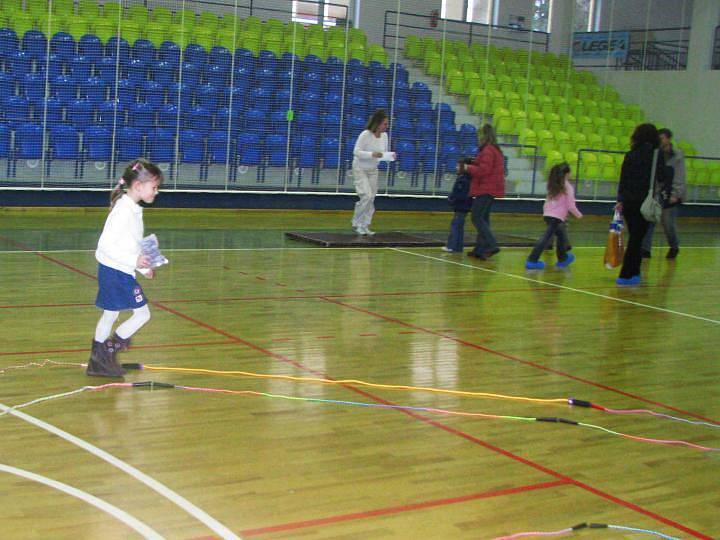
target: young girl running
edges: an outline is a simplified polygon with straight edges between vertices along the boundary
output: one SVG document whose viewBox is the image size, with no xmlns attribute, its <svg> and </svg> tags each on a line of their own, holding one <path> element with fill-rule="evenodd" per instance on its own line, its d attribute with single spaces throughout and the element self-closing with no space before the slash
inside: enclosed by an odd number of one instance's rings
<svg viewBox="0 0 720 540">
<path fill-rule="evenodd" d="M 141 202 L 153 203 L 163 179 L 162 173 L 157 166 L 139 158 L 128 165 L 110 196 L 111 209 L 104 226 L 95 255 L 98 262 L 98 292 L 95 305 L 104 311 L 96 327 L 91 353 L 86 372 L 89 376 L 122 377 L 126 372 L 116 360 L 116 353 L 129 348 L 130 338 L 151 318 L 145 295 L 135 278 L 136 269 L 151 280 L 154 276 L 150 257 L 140 252 L 144 231 Z M 110 337 L 114 323 L 122 310 L 133 310 L 132 316 L 119 326 L 114 335 Z"/>
<path fill-rule="evenodd" d="M 568 213 L 572 213 L 577 219 L 583 217 L 576 206 L 573 186 L 570 181 L 570 166 L 566 163 L 562 163 L 552 167 L 549 173 L 547 185 L 547 197 L 543 209 L 544 220 L 547 225 L 547 229 L 537 242 L 526 262 L 526 269 L 542 269 L 546 266 L 539 258 L 553 236 L 557 236 L 556 247 L 558 262 L 556 266 L 560 268 L 568 267 L 575 259 L 574 254 L 567 252 L 568 242 L 566 223 Z"/>
</svg>

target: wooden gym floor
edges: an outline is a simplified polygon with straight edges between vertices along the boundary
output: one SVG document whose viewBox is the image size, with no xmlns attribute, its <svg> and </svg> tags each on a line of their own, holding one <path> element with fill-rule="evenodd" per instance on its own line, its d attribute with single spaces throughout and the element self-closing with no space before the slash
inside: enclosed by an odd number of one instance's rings
<svg viewBox="0 0 720 540">
<path fill-rule="evenodd" d="M 578 425 L 520 420 L 516 418 L 559 417 L 641 437 L 685 442 L 720 449 L 720 301 L 720 221 L 680 219 L 682 247 L 678 260 L 666 262 L 663 234 L 657 232 L 653 258 L 643 263 L 644 286 L 620 290 L 613 284 L 618 271 L 602 268 L 607 219 L 572 221 L 570 235 L 578 261 L 567 271 L 555 270 L 552 253 L 545 254 L 548 271 L 527 274 L 522 267 L 529 248 L 505 249 L 488 263 L 427 248 L 334 249 L 307 247 L 284 238 L 285 230 L 348 230 L 348 212 L 145 210 L 146 233 L 155 232 L 170 262 L 153 281 L 142 280 L 154 316 L 120 360 L 148 365 L 144 371 L 130 371 L 124 382 L 153 382 L 152 387 L 116 387 L 59 395 L 112 381 L 85 377 L 83 370 L 96 322 L 94 248 L 106 214 L 104 210 L 5 209 L 0 211 L 0 411 L 51 396 L 0 416 L 0 520 L 3 538 L 101 539 L 154 537 L 186 539 L 231 537 L 279 539 L 490 538 L 528 531 L 557 531 L 586 521 L 652 530 L 677 538 L 720 538 L 720 453 L 688 446 L 653 444 Z M 332 382 L 344 380 L 546 399 L 578 398 L 612 409 L 648 409 L 696 423 L 638 414 L 616 414 L 554 402 L 516 400 Z M 374 224 L 378 230 L 439 231 L 448 228 L 450 214 L 380 213 Z M 544 227 L 539 216 L 494 215 L 496 230 L 536 237 Z M 578 538 L 644 538 L 636 532 L 580 529 Z M 452 415 L 424 408 L 497 415 L 507 418 Z M 242 370 L 262 377 L 218 372 Z M 187 389 L 157 387 L 156 382 L 182 386 Z"/>
</svg>

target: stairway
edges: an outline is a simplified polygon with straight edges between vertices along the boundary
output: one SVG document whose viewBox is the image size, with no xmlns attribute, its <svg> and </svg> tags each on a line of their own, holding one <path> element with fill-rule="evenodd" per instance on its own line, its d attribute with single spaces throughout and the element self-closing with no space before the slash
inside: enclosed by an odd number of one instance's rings
<svg viewBox="0 0 720 540">
<path fill-rule="evenodd" d="M 533 169 L 533 158 L 522 156 L 517 147 L 502 147 L 503 151 L 508 158 L 508 172 L 506 186 L 506 197 L 521 197 L 525 196 L 544 197 L 545 191 L 545 179 L 543 168 L 544 158 L 538 156 L 535 173 Z M 417 81 L 425 83 L 431 91 L 433 103 L 444 102 L 449 104 L 455 112 L 456 127 L 466 123 L 479 127 L 482 123 L 482 116 L 470 112 L 468 108 L 468 96 L 446 94 L 436 78 L 425 74 L 421 64 L 405 58 L 403 64 L 408 71 L 410 85 Z M 517 136 L 500 136 L 501 143 L 517 143 Z"/>
</svg>

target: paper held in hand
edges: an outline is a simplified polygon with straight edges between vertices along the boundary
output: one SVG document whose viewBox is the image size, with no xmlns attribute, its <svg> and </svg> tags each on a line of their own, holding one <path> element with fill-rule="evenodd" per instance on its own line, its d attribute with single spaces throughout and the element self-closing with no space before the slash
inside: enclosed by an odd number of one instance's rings
<svg viewBox="0 0 720 540">
<path fill-rule="evenodd" d="M 159 249 L 159 244 L 155 234 L 152 234 L 142 239 L 141 246 L 142 254 L 147 256 L 151 259 L 150 266 L 152 269 L 169 263 L 169 260 L 163 256 Z"/>
<path fill-rule="evenodd" d="M 391 162 L 396 160 L 396 156 L 395 152 L 383 152 L 383 154 L 379 161 L 386 161 Z"/>
</svg>

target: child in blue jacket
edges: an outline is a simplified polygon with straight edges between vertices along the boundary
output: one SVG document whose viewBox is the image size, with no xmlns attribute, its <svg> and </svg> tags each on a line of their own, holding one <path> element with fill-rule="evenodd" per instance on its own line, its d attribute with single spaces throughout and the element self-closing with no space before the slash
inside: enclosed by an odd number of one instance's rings
<svg viewBox="0 0 720 540">
<path fill-rule="evenodd" d="M 448 200 L 454 210 L 454 216 L 451 222 L 449 235 L 447 243 L 442 249 L 447 252 L 462 252 L 464 245 L 464 226 L 467 214 L 471 209 L 473 200 L 469 195 L 471 178 L 465 167 L 467 163 L 472 163 L 472 159 L 468 158 L 463 158 L 458 160 L 456 170 L 457 176 L 450 194 Z"/>
</svg>

